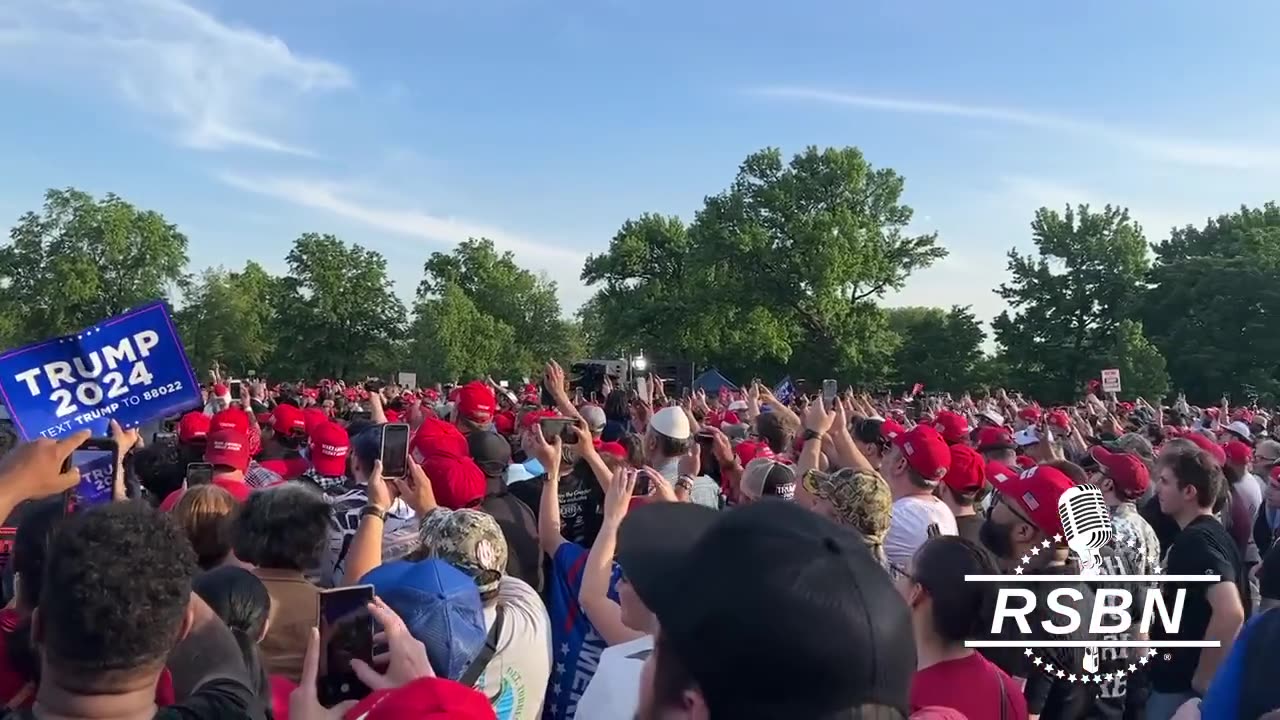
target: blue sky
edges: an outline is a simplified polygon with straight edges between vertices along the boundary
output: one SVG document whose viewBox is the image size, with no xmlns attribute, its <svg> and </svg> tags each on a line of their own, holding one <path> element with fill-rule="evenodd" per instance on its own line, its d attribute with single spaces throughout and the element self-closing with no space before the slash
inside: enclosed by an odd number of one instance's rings
<svg viewBox="0 0 1280 720">
<path fill-rule="evenodd" d="M 485 235 L 558 282 L 567 311 L 591 294 L 576 279 L 585 255 L 603 250 L 623 220 L 649 210 L 690 218 L 705 196 L 725 188 L 744 156 L 767 145 L 793 153 L 808 145 L 858 145 L 873 163 L 901 171 L 918 231 L 938 231 L 951 256 L 886 299 L 886 304 L 971 304 L 985 320 L 1003 306 L 991 291 L 1005 276 L 1004 252 L 1029 245 L 1028 223 L 1036 206 L 1081 202 L 1126 204 L 1155 241 L 1170 227 L 1266 200 L 1280 170 L 1280 99 L 1271 91 L 1280 65 L 1271 30 L 1280 18 L 1280 3 L 1205 3 L 848 2 L 529 0 L 2 0 L 0 9 L 0 225 L 9 226 L 23 210 L 37 208 L 44 188 L 72 185 L 96 193 L 112 192 L 165 214 L 190 236 L 192 266 L 238 266 L 251 257 L 279 272 L 291 240 L 304 231 L 332 232 L 384 253 L 401 294 L 411 296 L 426 257 L 472 235 Z"/>
</svg>

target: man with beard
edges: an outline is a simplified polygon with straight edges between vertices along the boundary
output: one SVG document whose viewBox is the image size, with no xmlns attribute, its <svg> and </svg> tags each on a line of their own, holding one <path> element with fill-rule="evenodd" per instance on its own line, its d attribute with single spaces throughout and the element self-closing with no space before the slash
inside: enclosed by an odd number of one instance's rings
<svg viewBox="0 0 1280 720">
<path fill-rule="evenodd" d="M 1071 564 L 1058 511 L 1058 500 L 1073 484 L 1066 474 L 1051 466 L 1041 465 L 1019 474 L 1009 471 L 997 471 L 992 477 L 1002 478 L 994 487 L 992 503 L 980 531 L 981 540 L 995 556 L 1003 571 L 1012 577 L 1005 587 L 1017 587 L 1015 575 L 1075 575 L 1079 570 Z M 1078 720 L 1089 716 L 1097 691 L 1095 685 L 1071 681 L 1065 675 L 1082 673 L 1084 655 L 1083 648 L 1042 648 L 1037 650 L 1039 663 L 1025 653 L 1023 648 L 985 648 L 982 653 L 1012 677 L 1025 679 L 1024 690 L 1029 714 L 1043 720 Z M 1082 592 L 1082 601 L 1062 603 L 1072 606 L 1086 619 L 1093 604 L 1093 592 L 1068 578 L 1061 583 L 1037 582 L 1020 586 L 1035 594 L 1035 604 L 1025 619 L 1031 630 L 1030 634 L 1021 631 L 1017 622 L 1003 621 L 991 639 L 1041 641 L 1086 639 L 1084 622 L 1075 632 L 1052 636 L 1041 626 L 1045 621 L 1061 622 L 1048 614 L 1047 595 L 1056 589 L 1071 586 Z"/>
</svg>

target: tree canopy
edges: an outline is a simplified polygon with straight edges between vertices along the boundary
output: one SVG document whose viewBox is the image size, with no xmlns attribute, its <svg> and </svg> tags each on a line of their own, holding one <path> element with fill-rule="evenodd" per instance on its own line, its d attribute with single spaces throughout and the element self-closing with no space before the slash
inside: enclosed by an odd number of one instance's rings
<svg viewBox="0 0 1280 720">
<path fill-rule="evenodd" d="M 0 251 L 0 342 L 6 348 L 70 332 L 155 298 L 169 298 L 192 363 L 203 368 L 216 360 L 237 375 L 255 372 L 283 379 L 417 372 L 422 381 L 532 376 L 547 358 L 622 357 L 640 350 L 669 360 L 718 367 L 733 378 L 830 377 L 870 390 L 914 385 L 953 392 L 1007 386 L 1048 402 L 1068 399 L 1106 367 L 1120 368 L 1126 395 L 1160 396 L 1182 390 L 1199 403 L 1225 393 L 1280 395 L 1280 237 L 1280 207 L 1270 203 L 1209 219 L 1203 227 L 1174 228 L 1167 239 L 1151 243 L 1124 207 L 1036 209 L 1030 223 L 1031 252 L 1009 250 L 1007 276 L 996 292 L 1009 306 L 990 324 L 996 352 L 986 352 L 987 333 L 969 306 L 884 308 L 884 295 L 946 254 L 936 235 L 909 231 L 913 210 L 901 202 L 905 180 L 891 169 L 873 167 L 857 148 L 809 148 L 786 161 L 777 148 L 748 155 L 727 188 L 707 197 L 691 219 L 645 212 L 623 222 L 604 251 L 588 256 L 580 276 L 596 293 L 567 318 L 554 282 L 523 267 L 484 237 L 427 256 L 409 308 L 397 292 L 382 254 L 336 235 L 309 232 L 295 239 L 279 276 L 254 259 L 240 268 L 188 269 L 188 238 L 157 211 L 137 208 L 115 194 L 97 198 L 73 188 L 47 191 L 41 209 L 21 215 Z"/>
</svg>

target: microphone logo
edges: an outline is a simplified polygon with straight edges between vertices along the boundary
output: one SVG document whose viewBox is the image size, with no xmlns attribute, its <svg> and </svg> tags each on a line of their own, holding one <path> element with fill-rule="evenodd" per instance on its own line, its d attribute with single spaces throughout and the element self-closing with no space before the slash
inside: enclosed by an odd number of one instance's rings
<svg viewBox="0 0 1280 720">
<path fill-rule="evenodd" d="M 1114 533 L 1110 513 L 1100 489 L 1093 485 L 1086 484 L 1071 487 L 1062 494 L 1058 502 L 1058 510 L 1068 547 L 1079 557 L 1083 575 L 1098 576 L 1101 566 L 1101 557 L 1098 551 L 1112 541 Z"/>
</svg>

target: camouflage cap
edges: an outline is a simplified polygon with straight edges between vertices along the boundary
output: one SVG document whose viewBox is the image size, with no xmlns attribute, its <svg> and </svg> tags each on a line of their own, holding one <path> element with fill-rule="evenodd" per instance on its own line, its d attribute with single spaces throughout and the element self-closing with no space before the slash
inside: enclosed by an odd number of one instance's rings
<svg viewBox="0 0 1280 720">
<path fill-rule="evenodd" d="M 442 508 L 429 513 L 422 523 L 420 533 L 422 550 L 429 550 L 430 556 L 440 558 L 473 577 L 482 595 L 496 591 L 505 572 L 508 558 L 508 546 L 501 528 L 492 516 L 479 510 L 467 509 L 449 510 Z"/>
<path fill-rule="evenodd" d="M 892 504 L 891 492 L 885 480 L 878 474 L 861 472 L 850 469 L 843 469 L 833 474 L 829 474 L 813 471 L 806 473 L 803 482 L 805 489 L 816 497 L 829 501 L 834 507 L 838 522 L 853 527 L 861 532 L 869 545 L 877 547 L 883 545 L 890 523 Z"/>
</svg>

